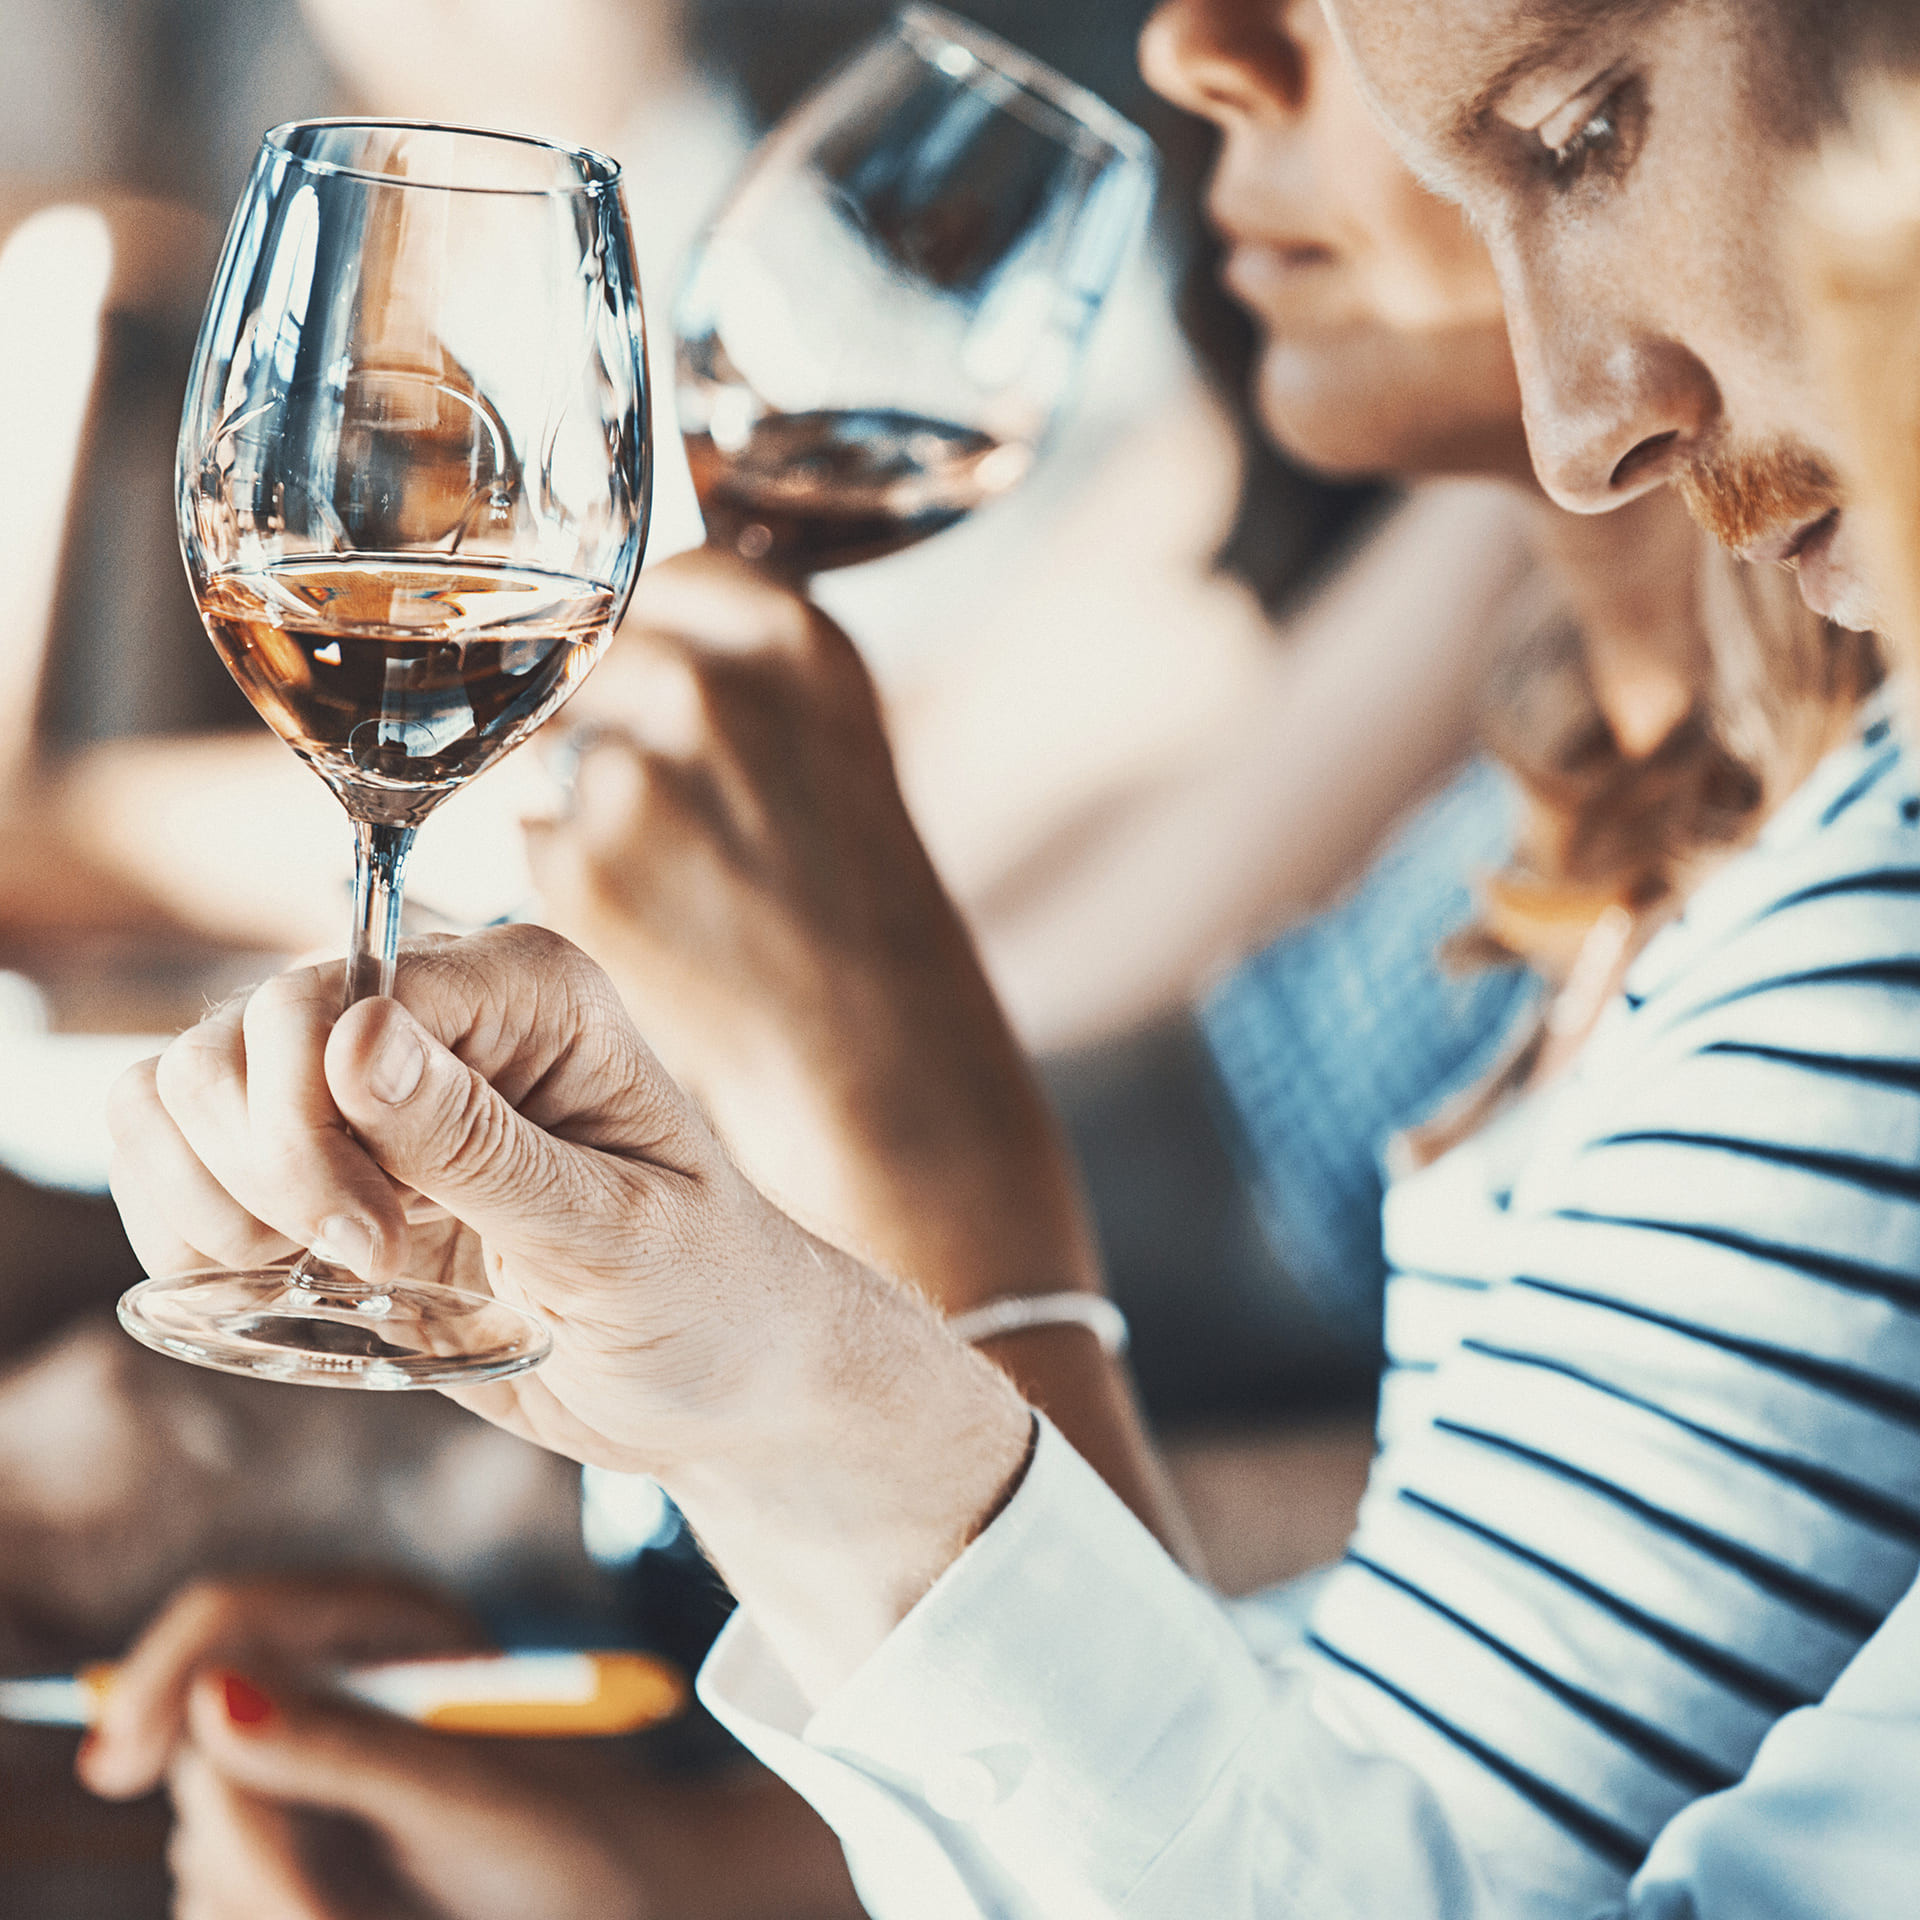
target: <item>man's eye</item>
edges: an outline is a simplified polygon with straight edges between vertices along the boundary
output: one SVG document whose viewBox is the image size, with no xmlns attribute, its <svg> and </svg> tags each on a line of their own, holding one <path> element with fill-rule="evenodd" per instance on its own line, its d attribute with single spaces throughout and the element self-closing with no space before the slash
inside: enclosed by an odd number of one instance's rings
<svg viewBox="0 0 1920 1920">
<path fill-rule="evenodd" d="M 1638 98 L 1636 83 L 1629 81 L 1614 89 L 1566 141 L 1542 151 L 1542 170 L 1555 188 L 1571 188 L 1595 174 L 1618 175 L 1632 158 L 1628 150 Z"/>
<path fill-rule="evenodd" d="M 1596 113 L 1567 141 L 1550 151 L 1549 161 L 1556 180 L 1567 181 L 1579 178 L 1592 160 L 1605 151 L 1617 138 L 1617 128 L 1610 106 Z"/>
</svg>

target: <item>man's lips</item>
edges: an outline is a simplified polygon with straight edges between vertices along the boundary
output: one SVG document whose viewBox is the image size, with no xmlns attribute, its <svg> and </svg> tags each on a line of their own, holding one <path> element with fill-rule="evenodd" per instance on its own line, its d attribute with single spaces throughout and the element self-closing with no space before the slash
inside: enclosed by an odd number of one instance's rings
<svg viewBox="0 0 1920 1920">
<path fill-rule="evenodd" d="M 1837 507 L 1795 528 L 1752 543 L 1741 550 L 1741 558 L 1753 563 L 1791 565 L 1824 551 L 1837 532 L 1843 514 Z"/>
</svg>

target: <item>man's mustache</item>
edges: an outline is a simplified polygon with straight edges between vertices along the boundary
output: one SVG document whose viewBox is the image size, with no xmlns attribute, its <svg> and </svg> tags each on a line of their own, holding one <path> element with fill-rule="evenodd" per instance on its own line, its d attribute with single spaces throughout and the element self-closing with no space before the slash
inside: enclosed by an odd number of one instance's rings
<svg viewBox="0 0 1920 1920">
<path fill-rule="evenodd" d="M 1677 483 L 1685 503 L 1696 522 L 1729 549 L 1742 552 L 1769 536 L 1809 524 L 1844 504 L 1844 492 L 1835 473 L 1824 463 L 1800 447 L 1783 443 L 1758 451 L 1725 450 L 1699 458 Z"/>
</svg>

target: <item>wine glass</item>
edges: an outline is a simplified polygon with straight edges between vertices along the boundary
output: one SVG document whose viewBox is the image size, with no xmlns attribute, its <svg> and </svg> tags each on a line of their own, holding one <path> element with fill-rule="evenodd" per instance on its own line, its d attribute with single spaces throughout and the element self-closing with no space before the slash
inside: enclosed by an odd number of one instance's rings
<svg viewBox="0 0 1920 1920">
<path fill-rule="evenodd" d="M 196 347 L 177 454 L 176 493 L 183 557 L 210 639 L 261 716 L 338 796 L 352 821 L 358 850 L 346 1003 L 392 990 L 404 867 L 417 827 L 440 802 L 526 738 L 565 700 L 601 653 L 628 600 L 643 550 L 652 481 L 643 322 L 618 167 L 600 155 L 518 136 L 417 123 L 316 121 L 269 131 L 233 219 Z M 153 1277 L 123 1297 L 121 1321 L 143 1343 L 207 1367 L 308 1382 L 376 1388 L 470 1384 L 537 1365 L 550 1343 L 538 1320 L 486 1295 L 419 1281 L 376 1286 L 311 1253 L 289 1266 Z"/>
<path fill-rule="evenodd" d="M 789 579 L 880 558 L 941 532 L 1020 483 L 1063 405 L 1102 303 L 1145 226 L 1157 172 L 1151 141 L 1099 99 L 983 29 L 934 7 L 912 5 L 788 115 L 761 146 L 695 252 L 676 307 L 678 413 L 709 540 Z"/>
</svg>

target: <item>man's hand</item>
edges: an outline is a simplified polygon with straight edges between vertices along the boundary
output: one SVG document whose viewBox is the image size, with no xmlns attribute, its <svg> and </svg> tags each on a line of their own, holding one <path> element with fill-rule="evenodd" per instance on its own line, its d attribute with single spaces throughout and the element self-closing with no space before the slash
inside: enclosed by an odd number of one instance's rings
<svg viewBox="0 0 1920 1920">
<path fill-rule="evenodd" d="M 786 1649 L 801 1683 L 825 1691 L 871 1651 L 951 1561 L 1020 1474 L 1031 1417 L 1001 1376 L 950 1340 L 922 1301 L 797 1227 L 749 1186 L 635 1032 L 606 976 L 555 934 L 516 927 L 408 951 L 393 999 L 366 1000 L 339 1017 L 340 966 L 293 971 L 210 1018 L 116 1088 L 114 1192 L 148 1271 L 258 1263 L 316 1243 L 368 1278 L 428 1277 L 487 1289 L 537 1315 L 553 1330 L 554 1352 L 537 1371 L 457 1396 L 484 1415 L 575 1459 L 658 1475 L 706 1537 L 731 1585 Z M 445 1209 L 445 1219 L 411 1226 L 402 1199 L 409 1190 Z"/>
<path fill-rule="evenodd" d="M 530 854 L 548 918 L 605 963 L 668 1066 L 697 1096 L 751 1176 L 809 1224 L 918 1285 L 949 1312 L 997 1295 L 1097 1285 L 1097 1261 L 1074 1171 L 1042 1093 L 982 971 L 970 935 L 927 857 L 902 800 L 874 688 L 850 640 L 814 605 L 726 556 L 703 549 L 648 572 L 613 649 L 569 710 L 587 731 L 572 818 L 531 829 Z"/>
</svg>

